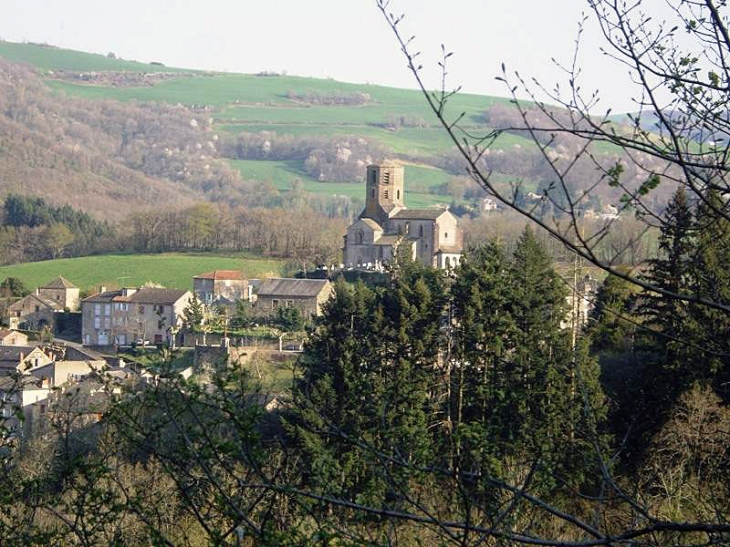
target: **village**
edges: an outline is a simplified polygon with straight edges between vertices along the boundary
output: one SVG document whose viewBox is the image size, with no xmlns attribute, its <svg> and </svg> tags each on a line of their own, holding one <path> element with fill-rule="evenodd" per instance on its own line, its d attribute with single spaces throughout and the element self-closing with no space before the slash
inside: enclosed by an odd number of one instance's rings
<svg viewBox="0 0 730 547">
<path fill-rule="evenodd" d="M 174 376 L 206 383 L 209 371 L 241 366 L 258 352 L 269 351 L 269 359 L 300 353 L 306 338 L 305 326 L 322 314 L 323 307 L 335 292 L 332 277 L 381 273 L 401 252 L 425 266 L 449 270 L 459 265 L 463 250 L 463 234 L 456 217 L 446 208 L 411 209 L 405 206 L 404 169 L 399 164 L 387 161 L 367 167 L 366 206 L 344 235 L 343 263 L 337 271 L 324 270 L 317 278 L 287 278 L 249 279 L 240 270 L 213 270 L 193 276 L 190 290 L 153 286 L 110 288 L 100 286 L 84 299 L 74 282 L 59 276 L 4 307 L 0 337 L 0 397 L 5 427 L 21 436 L 35 436 L 47 428 L 54 414 L 69 401 L 69 389 L 82 425 L 101 418 L 112 397 L 138 392 Z M 571 316 L 564 321 L 564 327 L 576 329 L 586 323 L 598 282 L 588 276 L 576 280 L 568 301 Z M 163 373 L 158 362 L 151 366 L 137 356 L 148 354 L 171 356 L 174 350 L 187 356 Z M 280 394 L 274 392 L 261 399 L 268 409 L 276 407 Z M 240 330 L 244 326 L 269 325 L 269 330 Z M 16 418 L 22 408 L 23 421 Z"/>
</svg>

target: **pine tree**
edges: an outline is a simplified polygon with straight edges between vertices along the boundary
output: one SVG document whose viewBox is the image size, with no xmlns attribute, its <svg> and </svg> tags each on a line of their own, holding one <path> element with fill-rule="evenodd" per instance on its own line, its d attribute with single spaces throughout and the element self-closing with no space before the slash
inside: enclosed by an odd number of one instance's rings
<svg viewBox="0 0 730 547">
<path fill-rule="evenodd" d="M 550 259 L 528 226 L 522 233 L 507 271 L 512 288 L 512 298 L 507 309 L 515 322 L 514 350 L 507 364 L 508 413 L 512 416 L 506 435 L 527 454 L 555 460 L 559 459 L 561 450 L 567 447 L 567 441 L 573 433 L 574 423 L 578 415 L 577 408 L 581 407 L 569 331 L 560 326 L 567 317 L 567 287 L 553 269 Z"/>
<path fill-rule="evenodd" d="M 705 201 L 698 206 L 696 217 L 697 231 L 696 246 L 692 254 L 692 262 L 693 272 L 691 289 L 698 297 L 718 302 L 730 302 L 730 222 L 724 217 L 717 214 L 716 210 L 722 210 L 724 204 L 716 193 L 709 191 Z M 717 393 L 721 395 L 726 402 L 730 402 L 730 320 L 730 313 L 693 303 L 689 308 L 691 333 L 694 343 L 692 365 L 686 375 L 688 384 L 697 380 L 705 380 L 710 381 Z"/>
<path fill-rule="evenodd" d="M 452 389 L 452 406 L 461 410 L 452 412 L 458 419 L 455 450 L 461 467 L 477 469 L 486 474 L 502 474 L 519 473 L 538 460 L 542 472 L 536 476 L 535 488 L 552 486 L 554 475 L 569 475 L 576 485 L 595 468 L 593 445 L 598 423 L 603 417 L 597 364 L 588 357 L 584 345 L 572 349 L 570 332 L 561 325 L 567 317 L 566 286 L 553 269 L 550 260 L 530 229 L 526 229 L 520 238 L 513 257 L 506 259 L 498 247 L 490 245 L 467 255 L 462 265 L 457 269 L 452 294 L 454 300 L 456 376 L 458 389 Z M 584 411 L 587 406 L 597 410 L 587 415 Z"/>
<path fill-rule="evenodd" d="M 394 505 L 411 486 L 423 467 L 432 463 L 434 455 L 431 421 L 435 415 L 434 390 L 440 344 L 440 323 L 444 300 L 441 274 L 410 262 L 396 267 L 385 285 L 370 290 L 360 282 L 352 288 L 341 281 L 337 283 L 335 297 L 326 307 L 301 360 L 303 376 L 295 391 L 295 406 L 288 427 L 303 456 L 303 468 L 309 484 L 325 489 L 327 493 L 374 506 Z"/>
<path fill-rule="evenodd" d="M 196 295 L 193 295 L 188 304 L 183 311 L 183 320 L 186 328 L 193 332 L 199 332 L 203 323 L 205 315 L 204 314 L 204 309 L 203 305 Z"/>
<path fill-rule="evenodd" d="M 632 350 L 636 327 L 631 310 L 632 285 L 623 279 L 614 275 L 608 275 L 596 293 L 593 309 L 589 313 L 589 322 L 586 329 L 586 334 L 591 338 L 591 349 L 595 352 L 606 352 L 621 353 Z"/>
<path fill-rule="evenodd" d="M 697 353 L 695 345 L 697 332 L 687 302 L 662 294 L 645 291 L 640 296 L 637 312 L 644 318 L 644 326 L 649 328 L 641 331 L 642 335 L 637 341 L 637 348 L 646 355 L 643 379 L 643 408 L 638 431 L 649 432 L 658 426 L 679 394 L 689 388 L 692 364 Z M 666 210 L 659 240 L 659 256 L 651 261 L 645 279 L 650 283 L 673 294 L 690 294 L 697 271 L 692 259 L 696 243 L 694 218 L 684 190 L 681 186 L 674 195 Z"/>
<path fill-rule="evenodd" d="M 501 408 L 508 397 L 504 364 L 513 348 L 511 341 L 516 330 L 512 315 L 505 313 L 512 297 L 506 275 L 507 261 L 502 249 L 495 244 L 488 244 L 466 253 L 455 273 L 455 280 L 451 288 L 452 320 L 454 331 L 453 364 L 450 376 L 449 421 L 453 436 L 451 465 L 456 469 L 478 469 L 496 473 L 504 451 L 504 444 L 497 440 L 504 438 L 503 431 L 506 420 Z"/>
<path fill-rule="evenodd" d="M 369 488 L 368 456 L 357 443 L 369 441 L 361 437 L 377 418 L 372 397 L 372 379 L 369 370 L 368 357 L 371 351 L 370 343 L 374 292 L 360 282 L 351 287 L 340 278 L 335 285 L 335 296 L 325 305 L 299 363 L 303 376 L 294 389 L 295 404 L 288 423 L 288 429 L 300 451 L 304 476 L 309 485 L 353 501 L 361 493 Z"/>
</svg>

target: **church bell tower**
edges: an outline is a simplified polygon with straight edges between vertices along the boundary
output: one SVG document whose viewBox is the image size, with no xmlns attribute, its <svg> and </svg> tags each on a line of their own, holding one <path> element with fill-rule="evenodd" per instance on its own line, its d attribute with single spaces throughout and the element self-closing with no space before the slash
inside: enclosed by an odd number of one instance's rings
<svg viewBox="0 0 730 547">
<path fill-rule="evenodd" d="M 362 217 L 369 218 L 382 222 L 404 207 L 404 167 L 387 160 L 378 165 L 371 165 L 367 167 L 367 173 L 366 186 L 367 190 L 365 211 Z"/>
</svg>

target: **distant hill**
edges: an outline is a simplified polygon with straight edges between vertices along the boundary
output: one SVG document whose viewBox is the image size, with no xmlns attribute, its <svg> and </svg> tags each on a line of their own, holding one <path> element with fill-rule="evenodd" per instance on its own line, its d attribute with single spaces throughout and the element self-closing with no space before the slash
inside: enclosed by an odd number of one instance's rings
<svg viewBox="0 0 730 547">
<path fill-rule="evenodd" d="M 436 194 L 432 188 L 446 183 L 452 174 L 442 169 L 436 157 L 448 152 L 452 146 L 417 91 L 271 74 L 249 75 L 193 71 L 118 59 L 42 45 L 0 42 L 0 57 L 16 63 L 23 63 L 34 69 L 40 82 L 50 90 L 49 99 L 74 100 L 112 100 L 150 109 L 152 103 L 173 105 L 201 122 L 211 122 L 205 129 L 209 135 L 227 143 L 227 150 L 220 146 L 213 156 L 224 157 L 242 179 L 268 180 L 278 189 L 289 189 L 295 179 L 299 179 L 307 192 L 359 196 L 363 192 L 352 187 L 321 187 L 320 182 L 355 182 L 363 175 L 365 163 L 383 156 L 398 157 L 419 167 L 406 175 L 413 184 L 408 195 L 413 206 L 451 201 L 451 196 Z M 465 110 L 469 126 L 478 129 L 485 126 L 480 120 L 485 108 L 492 104 L 507 102 L 503 99 L 462 94 L 453 103 L 454 112 Z M 268 155 L 236 154 L 236 139 L 242 134 L 264 135 L 274 134 L 261 139 L 262 147 L 268 139 L 273 149 Z M 337 162 L 337 154 L 352 154 L 355 147 L 362 157 L 351 157 L 349 169 L 332 173 L 326 167 Z M 528 141 L 515 136 L 508 144 L 529 146 Z M 296 151 L 284 150 L 291 145 L 284 137 L 298 139 Z M 311 157 L 314 150 L 322 150 L 323 157 Z M 196 197 L 183 192 L 181 198 Z M 143 170 L 146 176 L 159 177 Z M 136 168 L 125 161 L 125 167 Z M 360 141 L 353 146 L 353 138 Z"/>
<path fill-rule="evenodd" d="M 268 73 L 238 74 L 186 70 L 67 50 L 44 45 L 0 42 L 0 109 L 0 142 L 8 153 L 0 157 L 0 198 L 9 192 L 43 194 L 53 202 L 73 202 L 98 217 L 122 219 L 127 209 L 113 206 L 121 200 L 130 208 L 163 204 L 182 207 L 199 200 L 262 205 L 260 183 L 266 184 L 272 193 L 295 189 L 323 199 L 350 200 L 348 211 L 357 210 L 363 200 L 362 179 L 366 164 L 386 157 L 406 163 L 406 204 L 416 206 L 475 200 L 482 193 L 463 177 L 464 163 L 418 91 Z M 505 132 L 483 159 L 494 180 L 507 186 L 518 180 L 525 192 L 549 187 L 553 173 L 532 141 L 515 132 Z M 447 116 L 463 115 L 461 127 L 475 134 L 520 123 L 516 111 L 507 99 L 459 93 L 449 102 Z M 581 186 L 595 167 L 587 164 L 583 170 L 576 165 L 574 184 Z M 569 152 L 571 143 L 565 139 L 554 142 L 558 154 Z M 595 196 L 595 200 L 617 201 L 611 193 Z M 615 152 L 609 148 L 602 151 L 608 163 Z"/>
</svg>

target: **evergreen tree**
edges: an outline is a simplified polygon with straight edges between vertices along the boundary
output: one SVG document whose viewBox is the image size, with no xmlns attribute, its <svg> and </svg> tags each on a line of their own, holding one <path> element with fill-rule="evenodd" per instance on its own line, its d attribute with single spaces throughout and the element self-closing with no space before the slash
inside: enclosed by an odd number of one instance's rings
<svg viewBox="0 0 730 547">
<path fill-rule="evenodd" d="M 697 332 L 691 316 L 689 304 L 673 297 L 644 290 L 640 296 L 637 311 L 644 319 L 642 334 L 637 340 L 637 348 L 646 355 L 642 385 L 644 393 L 640 424 L 637 432 L 650 432 L 659 425 L 678 395 L 689 387 L 691 375 L 690 370 L 697 354 Z M 694 218 L 684 190 L 681 186 L 674 195 L 666 210 L 659 240 L 659 256 L 651 261 L 649 269 L 644 277 L 646 281 L 673 294 L 689 294 L 694 284 L 693 277 L 698 273 L 693 261 L 695 250 L 695 233 Z"/>
<path fill-rule="evenodd" d="M 455 280 L 451 288 L 452 308 L 452 321 L 454 330 L 453 365 L 450 375 L 450 396 L 448 414 L 450 428 L 453 432 L 452 465 L 455 469 L 481 469 L 488 472 L 496 472 L 505 450 L 504 443 L 498 441 L 504 438 L 505 417 L 502 406 L 508 397 L 504 365 L 509 354 L 513 349 L 511 341 L 516 329 L 511 314 L 505 313 L 512 297 L 506 274 L 507 260 L 501 248 L 493 244 L 487 244 L 465 254 L 455 273 Z"/>
<path fill-rule="evenodd" d="M 593 445 L 603 414 L 597 364 L 589 358 L 584 343 L 572 349 L 570 332 L 561 325 L 567 316 L 566 288 L 531 230 L 525 229 L 510 260 L 492 244 L 468 253 L 458 269 L 452 290 L 454 317 L 456 370 L 452 372 L 452 415 L 455 421 L 455 450 L 457 466 L 507 478 L 538 461 L 542 471 L 535 476 L 535 487 L 552 487 L 554 476 L 571 476 L 571 486 L 579 485 L 596 469 Z"/>
<path fill-rule="evenodd" d="M 636 327 L 634 323 L 631 310 L 632 285 L 623 279 L 613 275 L 608 275 L 596 293 L 593 309 L 589 313 L 589 322 L 586 329 L 586 334 L 590 336 L 591 348 L 594 352 L 607 352 L 620 353 L 632 350 Z"/>
<path fill-rule="evenodd" d="M 378 420 L 374 405 L 372 379 L 369 368 L 370 341 L 374 292 L 360 282 L 352 286 L 340 279 L 336 282 L 334 297 L 325 305 L 299 363 L 303 376 L 294 389 L 295 404 L 288 422 L 288 428 L 301 454 L 303 479 L 310 486 L 353 501 L 364 491 L 369 489 L 368 455 L 357 443 L 363 440 L 362 435 Z"/>
<path fill-rule="evenodd" d="M 242 329 L 249 326 L 251 322 L 251 304 L 245 300 L 237 300 L 234 311 L 230 321 L 231 328 L 236 329 Z"/>
<path fill-rule="evenodd" d="M 186 328 L 193 332 L 199 332 L 204 321 L 205 315 L 203 304 L 197 297 L 197 295 L 193 295 L 188 304 L 183 311 L 183 320 Z"/>
<path fill-rule="evenodd" d="M 691 289 L 698 297 L 718 302 L 730 302 L 730 222 L 724 217 L 717 214 L 715 210 L 722 210 L 724 205 L 717 193 L 711 192 L 706 195 L 707 202 L 702 202 L 698 207 L 696 217 L 697 229 L 696 246 L 692 254 L 693 277 Z M 689 306 L 690 324 L 694 341 L 692 365 L 687 372 L 687 385 L 698 380 L 708 380 L 726 402 L 730 402 L 730 324 L 730 313 L 695 304 Z"/>
<path fill-rule="evenodd" d="M 507 421 L 506 439 L 530 458 L 540 457 L 548 468 L 558 468 L 562 459 L 574 449 L 570 440 L 576 438 L 576 429 L 584 408 L 575 356 L 571 347 L 571 333 L 561 325 L 568 316 L 567 301 L 567 287 L 552 267 L 551 260 L 541 246 L 531 229 L 527 227 L 520 237 L 507 271 L 511 288 L 511 298 L 507 308 L 516 325 L 511 355 L 504 365 L 507 382 L 506 412 L 512 418 Z"/>
<path fill-rule="evenodd" d="M 371 289 L 360 283 L 352 287 L 338 280 L 333 300 L 326 306 L 300 361 L 303 375 L 295 390 L 295 406 L 288 426 L 303 456 L 305 477 L 310 484 L 325 489 L 327 493 L 375 506 L 396 503 L 410 487 L 422 467 L 434 463 L 433 437 L 430 426 L 436 415 L 434 392 L 437 388 L 437 366 L 440 344 L 440 323 L 444 301 L 441 273 L 410 262 L 396 266 L 385 285 Z"/>
</svg>

